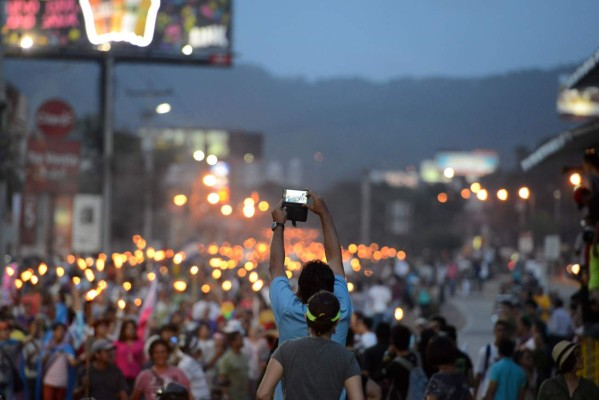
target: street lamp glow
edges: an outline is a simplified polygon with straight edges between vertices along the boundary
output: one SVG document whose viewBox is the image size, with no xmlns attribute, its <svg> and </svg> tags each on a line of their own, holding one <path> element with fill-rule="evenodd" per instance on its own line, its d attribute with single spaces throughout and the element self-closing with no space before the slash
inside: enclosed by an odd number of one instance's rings
<svg viewBox="0 0 599 400">
<path fill-rule="evenodd" d="M 191 55 L 193 51 L 193 47 L 192 46 L 188 44 L 188 45 L 183 46 L 182 50 L 181 50 L 184 55 Z"/>
<path fill-rule="evenodd" d="M 443 174 L 446 178 L 450 179 L 454 177 L 455 173 L 454 169 L 449 167 L 444 169 Z"/>
<path fill-rule="evenodd" d="M 522 199 L 527 200 L 530 196 L 530 190 L 526 187 L 521 187 L 518 192 L 519 197 Z"/>
<path fill-rule="evenodd" d="M 577 186 L 579 186 L 582 182 L 582 178 L 580 174 L 578 173 L 574 173 L 570 175 L 569 180 L 572 185 L 576 187 Z"/>
<path fill-rule="evenodd" d="M 477 182 L 473 182 L 470 187 L 470 191 L 475 194 L 479 191 L 481 190 L 481 184 Z"/>
<path fill-rule="evenodd" d="M 404 312 L 402 308 L 400 307 L 396 307 L 394 311 L 394 316 L 397 321 L 401 321 L 402 320 L 404 316 Z"/>
<path fill-rule="evenodd" d="M 178 194 L 173 197 L 173 202 L 175 205 L 180 207 L 186 204 L 188 199 L 186 198 L 188 197 L 183 194 Z"/>
<path fill-rule="evenodd" d="M 246 218 L 252 218 L 255 214 L 255 209 L 253 205 L 251 206 L 244 206 L 243 209 L 243 213 Z"/>
<path fill-rule="evenodd" d="M 258 205 L 259 210 L 263 212 L 265 212 L 269 210 L 270 206 L 268 202 L 266 201 L 260 201 Z"/>
<path fill-rule="evenodd" d="M 208 175 L 204 176 L 203 180 L 202 180 L 205 186 L 212 187 L 217 184 L 217 179 L 215 176 L 211 174 L 206 174 Z"/>
<path fill-rule="evenodd" d="M 157 114 L 166 114 L 170 112 L 171 110 L 171 105 L 168 103 L 162 103 L 157 106 L 155 111 L 156 111 Z"/>
<path fill-rule="evenodd" d="M 226 204 L 221 207 L 221 213 L 226 216 L 228 216 L 232 214 L 233 209 L 231 205 Z"/>
<path fill-rule="evenodd" d="M 447 193 L 443 192 L 442 192 L 438 194 L 437 199 L 440 203 L 446 203 L 448 199 Z"/>
<path fill-rule="evenodd" d="M 32 38 L 29 36 L 25 36 L 21 38 L 20 44 L 21 48 L 26 49 L 28 49 L 32 47 L 34 43 Z"/>
<path fill-rule="evenodd" d="M 506 201 L 507 200 L 509 195 L 508 196 L 508 191 L 505 189 L 501 189 L 497 191 L 497 198 L 502 201 Z"/>
<path fill-rule="evenodd" d="M 231 290 L 232 286 L 232 282 L 229 280 L 225 280 L 222 284 L 222 288 L 224 291 L 228 291 Z"/>
<path fill-rule="evenodd" d="M 204 152 L 200 150 L 196 150 L 195 152 L 194 150 L 193 156 L 194 160 L 199 161 L 203 161 L 205 157 L 205 153 Z"/>
<path fill-rule="evenodd" d="M 218 159 L 216 155 L 208 155 L 208 157 L 206 159 L 207 164 L 212 166 L 218 163 Z"/>
<path fill-rule="evenodd" d="M 481 201 L 486 201 L 488 198 L 488 193 L 486 189 L 480 189 L 476 194 L 478 199 Z"/>
<path fill-rule="evenodd" d="M 219 193 L 210 193 L 207 197 L 207 201 L 211 204 L 217 204 L 220 200 L 220 196 L 217 194 Z"/>
</svg>

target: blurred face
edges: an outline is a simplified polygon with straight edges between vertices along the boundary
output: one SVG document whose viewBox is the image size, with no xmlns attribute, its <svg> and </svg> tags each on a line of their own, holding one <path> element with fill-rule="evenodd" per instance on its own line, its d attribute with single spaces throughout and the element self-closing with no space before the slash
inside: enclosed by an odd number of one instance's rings
<svg viewBox="0 0 599 400">
<path fill-rule="evenodd" d="M 205 340 L 209 338 L 210 336 L 210 332 L 209 328 L 205 325 L 201 325 L 199 328 L 198 332 L 198 336 L 202 339 Z"/>
<path fill-rule="evenodd" d="M 136 334 L 136 326 L 132 323 L 128 323 L 125 328 L 125 336 L 128 338 L 134 338 Z"/>
<path fill-rule="evenodd" d="M 9 325 L 4 323 L 0 326 L 0 340 L 7 340 L 10 336 L 11 330 Z"/>
<path fill-rule="evenodd" d="M 96 353 L 96 357 L 101 361 L 105 363 L 110 364 L 114 362 L 115 354 L 115 348 L 110 348 L 112 349 L 108 349 L 102 350 Z"/>
<path fill-rule="evenodd" d="M 160 345 L 156 345 L 153 349 L 151 356 L 152 362 L 158 366 L 166 366 L 168 361 L 169 353 L 167 347 L 161 344 Z"/>
<path fill-rule="evenodd" d="M 494 334 L 496 341 L 498 341 L 503 338 L 508 338 L 508 334 L 509 334 L 507 327 L 501 324 L 499 324 L 494 327 Z"/>
<path fill-rule="evenodd" d="M 65 333 L 65 328 L 62 326 L 58 326 L 53 330 L 53 334 L 55 342 L 59 343 L 60 342 L 64 339 Z"/>
</svg>

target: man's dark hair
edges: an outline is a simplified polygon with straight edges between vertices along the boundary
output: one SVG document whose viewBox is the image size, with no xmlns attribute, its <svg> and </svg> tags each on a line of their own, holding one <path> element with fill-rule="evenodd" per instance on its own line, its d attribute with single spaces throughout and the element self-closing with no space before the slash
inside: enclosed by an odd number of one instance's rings
<svg viewBox="0 0 599 400">
<path fill-rule="evenodd" d="M 390 337 L 391 343 L 400 350 L 405 350 L 409 349 L 410 341 L 412 335 L 411 331 L 406 325 L 399 324 L 392 327 Z"/>
<path fill-rule="evenodd" d="M 314 318 L 313 320 L 307 315 L 306 320 L 308 327 L 312 329 L 316 335 L 321 335 L 330 332 L 336 325 L 338 320 L 337 316 L 340 311 L 340 305 L 338 299 L 329 291 L 322 290 L 310 297 L 308 301 L 307 313 L 309 312 Z"/>
<path fill-rule="evenodd" d="M 499 342 L 497 346 L 499 355 L 503 357 L 510 357 L 513 355 L 515 348 L 515 342 L 512 340 L 508 338 L 502 338 Z"/>
<path fill-rule="evenodd" d="M 454 343 L 457 342 L 457 331 L 455 326 L 451 325 L 445 325 L 445 326 L 442 330 L 443 333 L 452 340 L 453 340 Z"/>
<path fill-rule="evenodd" d="M 166 341 L 158 338 L 158 339 L 153 340 L 149 347 L 148 353 L 150 356 L 150 358 L 152 358 L 154 350 L 156 347 L 161 345 L 165 347 L 166 348 L 169 355 L 171 354 L 171 348 L 169 342 Z"/>
<path fill-rule="evenodd" d="M 442 332 L 447 325 L 447 321 L 446 318 L 440 315 L 434 315 L 428 320 L 437 322 L 441 330 Z"/>
<path fill-rule="evenodd" d="M 241 332 L 236 330 L 237 331 L 234 331 L 227 333 L 227 343 L 231 343 L 235 340 L 236 340 L 238 336 L 242 336 Z"/>
<path fill-rule="evenodd" d="M 447 336 L 441 335 L 437 335 L 432 338 L 427 345 L 426 354 L 427 363 L 434 366 L 454 364 L 458 356 L 458 352 L 454 340 Z"/>
<path fill-rule="evenodd" d="M 308 304 L 308 299 L 318 292 L 324 290 L 332 293 L 334 290 L 334 285 L 335 277 L 331 268 L 325 263 L 319 260 L 313 260 L 304 264 L 304 265 L 298 279 L 298 286 L 297 295 L 301 302 L 305 304 Z"/>
<path fill-rule="evenodd" d="M 173 332 L 176 334 L 178 331 L 178 329 L 176 325 L 172 324 L 166 324 L 162 326 L 159 331 L 159 334 L 161 334 L 167 331 Z"/>
<path fill-rule="evenodd" d="M 388 344 L 390 340 L 390 335 L 391 329 L 390 324 L 384 321 L 383 321 L 378 324 L 376 328 L 375 333 L 377 339 L 377 343 Z"/>
<path fill-rule="evenodd" d="M 531 329 L 532 327 L 532 321 L 530 317 L 526 315 L 522 315 L 521 317 L 520 315 L 520 321 L 521 325 L 527 328 L 527 329 Z"/>
</svg>

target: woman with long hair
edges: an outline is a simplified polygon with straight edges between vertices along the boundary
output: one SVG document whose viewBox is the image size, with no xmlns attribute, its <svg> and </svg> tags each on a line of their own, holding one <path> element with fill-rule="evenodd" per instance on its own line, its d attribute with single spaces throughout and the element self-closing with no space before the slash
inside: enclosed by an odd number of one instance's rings
<svg viewBox="0 0 599 400">
<path fill-rule="evenodd" d="M 341 345 L 331 340 L 331 336 L 334 332 L 341 315 L 339 301 L 331 292 L 321 291 L 310 297 L 306 311 L 306 322 L 308 326 L 309 336 L 285 341 L 279 346 L 270 359 L 264 376 L 257 392 L 257 399 L 262 400 L 271 399 L 278 381 L 283 379 L 283 391 L 285 399 L 323 399 L 338 400 L 344 388 L 347 392 L 348 400 L 364 400 L 361 379 L 361 371 L 354 354 Z"/>
<path fill-rule="evenodd" d="M 457 369 L 456 364 L 458 353 L 455 343 L 449 336 L 435 336 L 429 341 L 426 351 L 426 358 L 429 364 L 436 367 L 439 370 L 431 376 L 425 391 L 425 400 L 471 400 L 472 396 L 470 392 L 466 375 Z"/>
<path fill-rule="evenodd" d="M 115 357 L 115 363 L 125 377 L 128 387 L 128 393 L 131 393 L 135 379 L 141 370 L 144 362 L 143 341 L 139 339 L 137 331 L 137 323 L 133 320 L 126 320 L 122 323 L 118 340 L 114 342 L 116 352 Z"/>
</svg>

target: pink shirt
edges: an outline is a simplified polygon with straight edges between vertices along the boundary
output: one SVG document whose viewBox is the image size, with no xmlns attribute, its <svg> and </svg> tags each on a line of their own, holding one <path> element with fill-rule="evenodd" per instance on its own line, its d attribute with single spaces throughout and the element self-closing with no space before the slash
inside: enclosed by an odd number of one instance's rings
<svg viewBox="0 0 599 400">
<path fill-rule="evenodd" d="M 144 396 L 145 400 L 156 400 L 156 392 L 161 388 L 172 382 L 178 383 L 182 385 L 188 390 L 190 390 L 190 382 L 182 370 L 173 366 L 169 366 L 167 370 L 159 374 L 154 370 L 150 368 L 140 372 L 135 381 L 134 388 L 142 392 Z"/>
<path fill-rule="evenodd" d="M 137 341 L 130 343 L 126 342 L 116 341 L 114 343 L 116 352 L 115 357 L 115 363 L 127 379 L 135 379 L 141 370 L 144 360 L 143 345 L 143 341 Z"/>
</svg>

